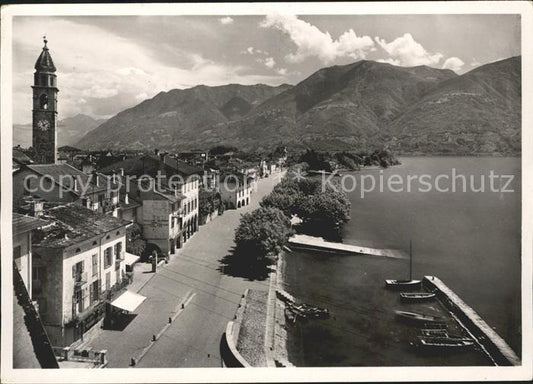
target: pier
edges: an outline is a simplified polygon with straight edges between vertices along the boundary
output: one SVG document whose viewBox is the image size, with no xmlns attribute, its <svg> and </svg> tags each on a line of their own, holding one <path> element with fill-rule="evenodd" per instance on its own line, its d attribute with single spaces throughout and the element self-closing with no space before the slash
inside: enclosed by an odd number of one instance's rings
<svg viewBox="0 0 533 384">
<path fill-rule="evenodd" d="M 509 346 L 481 317 L 444 283 L 436 277 L 432 276 L 425 276 L 423 280 L 423 285 L 430 291 L 437 289 L 437 296 L 442 303 L 476 339 L 496 365 L 505 366 L 521 366 L 521 360 Z"/>
<path fill-rule="evenodd" d="M 361 246 L 354 244 L 347 244 L 325 241 L 323 238 L 297 234 L 289 239 L 289 244 L 294 248 L 301 248 L 319 251 L 340 253 L 350 255 L 362 255 L 384 257 L 402 259 L 406 258 L 401 251 L 392 249 L 379 249 Z"/>
</svg>

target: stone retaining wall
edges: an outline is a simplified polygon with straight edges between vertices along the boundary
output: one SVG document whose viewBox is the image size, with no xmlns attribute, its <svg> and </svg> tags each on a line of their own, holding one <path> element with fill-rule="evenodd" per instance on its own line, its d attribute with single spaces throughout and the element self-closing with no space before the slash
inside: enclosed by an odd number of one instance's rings
<svg viewBox="0 0 533 384">
<path fill-rule="evenodd" d="M 483 347 L 490 357 L 497 365 L 510 366 L 517 366 L 521 365 L 521 361 L 515 353 L 499 335 L 469 306 L 456 294 L 439 279 L 433 276 L 425 276 L 422 284 L 430 290 L 437 290 L 437 296 L 446 308 L 451 311 Z"/>
<path fill-rule="evenodd" d="M 236 313 L 235 318 L 233 321 L 228 322 L 225 333 L 223 334 L 221 342 L 221 354 L 224 366 L 232 368 L 241 367 L 252 367 L 242 356 L 239 352 L 236 347 L 242 321 L 244 311 L 246 304 L 246 300 L 249 290 L 246 288 L 240 302 L 239 307 Z"/>
</svg>

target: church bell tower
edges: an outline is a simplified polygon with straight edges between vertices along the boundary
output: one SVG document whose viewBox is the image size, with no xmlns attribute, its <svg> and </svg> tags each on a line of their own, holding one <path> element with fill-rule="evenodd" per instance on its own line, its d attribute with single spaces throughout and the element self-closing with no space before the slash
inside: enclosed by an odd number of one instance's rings
<svg viewBox="0 0 533 384">
<path fill-rule="evenodd" d="M 59 91 L 57 87 L 56 67 L 53 62 L 47 46 L 47 41 L 45 36 L 42 51 L 35 64 L 34 82 L 33 89 L 33 148 L 35 152 L 35 161 L 39 164 L 51 164 L 56 163 L 57 157 L 57 132 L 56 128 L 57 114 L 57 95 Z"/>
</svg>

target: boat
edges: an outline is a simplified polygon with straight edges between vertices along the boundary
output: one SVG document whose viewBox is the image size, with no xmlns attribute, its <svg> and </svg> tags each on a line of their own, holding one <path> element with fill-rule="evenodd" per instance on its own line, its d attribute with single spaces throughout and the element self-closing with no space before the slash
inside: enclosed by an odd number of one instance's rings
<svg viewBox="0 0 533 384">
<path fill-rule="evenodd" d="M 385 280 L 386 287 L 391 288 L 399 289 L 406 288 L 416 288 L 420 286 L 421 284 L 421 280 L 413 280 L 412 277 L 412 241 L 410 241 L 410 266 L 409 271 L 410 269 L 409 279 L 407 280 L 399 280 L 389 279 Z"/>
<path fill-rule="evenodd" d="M 445 330 L 447 329 L 447 325 L 444 323 L 440 323 L 434 322 L 436 323 L 424 323 L 423 325 L 424 329 L 441 330 Z"/>
<path fill-rule="evenodd" d="M 330 315 L 328 309 L 324 308 L 315 307 L 304 303 L 298 306 L 294 305 L 288 306 L 294 315 L 305 319 L 312 318 L 317 319 L 321 319 L 328 318 Z"/>
<path fill-rule="evenodd" d="M 436 296 L 436 294 L 432 292 L 419 292 L 409 293 L 403 292 L 399 294 L 402 301 L 425 301 L 434 299 Z"/>
<path fill-rule="evenodd" d="M 292 311 L 288 308 L 285 308 L 284 312 L 287 322 L 293 324 L 296 322 L 296 317 Z"/>
<path fill-rule="evenodd" d="M 386 287 L 391 288 L 405 289 L 406 288 L 418 288 L 421 284 L 421 280 L 398 280 L 389 279 L 385 280 L 386 283 Z"/>
<path fill-rule="evenodd" d="M 449 335 L 446 329 L 433 329 L 428 328 L 424 329 L 421 329 L 421 332 L 423 336 L 431 336 L 436 337 L 434 336 L 441 337 L 449 337 Z"/>
<path fill-rule="evenodd" d="M 444 323 L 445 319 L 443 317 L 414 312 L 410 312 L 397 310 L 395 312 L 397 318 L 404 320 L 413 322 L 432 323 Z"/>
<path fill-rule="evenodd" d="M 474 340 L 467 338 L 443 337 L 419 336 L 416 345 L 420 347 L 433 348 L 465 348 L 470 347 L 474 345 Z"/>
</svg>

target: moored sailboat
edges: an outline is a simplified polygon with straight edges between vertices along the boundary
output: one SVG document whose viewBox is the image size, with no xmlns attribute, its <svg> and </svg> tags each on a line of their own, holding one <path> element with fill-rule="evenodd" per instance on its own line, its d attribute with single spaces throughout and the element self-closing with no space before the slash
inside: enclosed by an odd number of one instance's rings
<svg viewBox="0 0 533 384">
<path fill-rule="evenodd" d="M 416 288 L 420 286 L 421 284 L 421 280 L 413 280 L 412 277 L 412 241 L 410 241 L 410 266 L 409 271 L 410 271 L 408 280 L 399 280 L 389 279 L 385 280 L 386 286 L 386 287 L 391 288 L 399 289 L 406 288 Z"/>
</svg>

